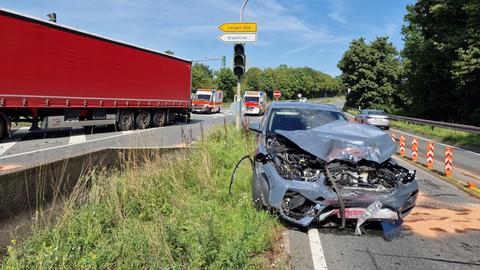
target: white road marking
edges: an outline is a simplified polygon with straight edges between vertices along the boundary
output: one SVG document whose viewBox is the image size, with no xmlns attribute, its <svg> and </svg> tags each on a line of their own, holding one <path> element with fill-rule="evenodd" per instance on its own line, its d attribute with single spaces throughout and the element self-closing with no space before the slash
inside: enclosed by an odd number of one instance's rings
<svg viewBox="0 0 480 270">
<path fill-rule="evenodd" d="M 324 253 L 319 234 L 318 229 L 308 229 L 308 234 L 313 263 L 314 267 L 314 270 L 328 270 L 327 266 Z"/>
<path fill-rule="evenodd" d="M 19 136 L 14 140 L 10 142 L 0 144 L 0 155 L 2 155 L 15 145 L 18 142 L 28 133 L 29 127 L 23 127 L 16 130 L 12 133 L 12 136 L 15 135 Z"/>
<path fill-rule="evenodd" d="M 5 159 L 19 156 L 28 155 L 35 153 L 42 152 L 50 150 L 63 148 L 71 146 L 67 144 L 66 145 L 62 145 L 53 147 L 35 150 L 21 153 L 14 154 L 6 156 L 1 156 L 0 159 L 1 160 Z M 127 135 L 132 133 L 135 131 L 125 131 L 125 133 L 123 132 L 120 134 L 104 137 L 87 141 L 86 141 L 82 143 L 87 143 L 99 141 L 106 140 Z M 151 129 L 139 130 L 135 133 L 142 133 L 146 131 L 152 131 L 157 129 L 159 128 L 149 128 Z"/>
<path fill-rule="evenodd" d="M 86 141 L 86 135 L 84 134 L 78 134 L 80 135 L 76 135 L 70 136 L 69 141 L 69 145 L 75 144 L 82 143 Z"/>
</svg>

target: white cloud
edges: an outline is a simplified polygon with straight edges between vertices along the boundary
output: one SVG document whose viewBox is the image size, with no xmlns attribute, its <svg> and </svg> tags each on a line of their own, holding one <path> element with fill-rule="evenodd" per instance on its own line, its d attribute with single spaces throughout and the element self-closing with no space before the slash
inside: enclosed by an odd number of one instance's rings
<svg viewBox="0 0 480 270">
<path fill-rule="evenodd" d="M 339 23 L 344 24 L 348 23 L 346 12 L 346 6 L 343 0 L 328 0 L 328 3 L 330 7 L 329 17 Z"/>
</svg>

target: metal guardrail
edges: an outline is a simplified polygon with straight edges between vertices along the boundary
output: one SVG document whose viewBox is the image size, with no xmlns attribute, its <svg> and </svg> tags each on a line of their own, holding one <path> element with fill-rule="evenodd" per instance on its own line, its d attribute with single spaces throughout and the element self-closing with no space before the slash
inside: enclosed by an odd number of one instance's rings
<svg viewBox="0 0 480 270">
<path fill-rule="evenodd" d="M 478 134 L 480 134 L 480 127 L 467 125 L 444 122 L 422 119 L 393 115 L 388 115 L 391 119 L 395 120 L 399 120 L 413 123 L 418 124 L 424 124 L 437 127 L 454 129 L 456 130 L 468 132 Z"/>
<path fill-rule="evenodd" d="M 409 117 L 394 115 L 388 115 L 390 119 L 403 121 L 417 124 L 428 125 L 436 127 L 444 128 L 448 128 L 452 129 L 471 133 L 476 134 L 480 134 L 480 127 L 476 126 L 467 125 L 451 123 L 438 121 L 429 120 Z M 351 107 L 343 107 L 344 111 L 346 108 L 350 108 Z M 354 117 L 357 113 L 351 116 Z M 358 110 L 354 108 L 350 109 Z"/>
</svg>

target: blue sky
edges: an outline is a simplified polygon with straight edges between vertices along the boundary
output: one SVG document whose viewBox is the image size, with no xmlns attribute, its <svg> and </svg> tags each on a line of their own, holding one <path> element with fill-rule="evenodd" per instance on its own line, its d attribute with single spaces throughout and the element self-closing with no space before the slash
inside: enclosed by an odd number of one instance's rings
<svg viewBox="0 0 480 270">
<path fill-rule="evenodd" d="M 406 11 L 404 6 L 416 2 L 412 0 L 250 0 L 245 10 L 244 21 L 258 22 L 258 42 L 246 47 L 248 66 L 273 67 L 283 64 L 291 66 L 309 66 L 332 75 L 339 75 L 337 64 L 352 39 L 364 37 L 370 40 L 381 35 L 388 35 L 397 48 L 401 48 L 403 44 L 400 31 Z M 233 46 L 221 42 L 217 38 L 222 32 L 216 27 L 225 22 L 237 21 L 242 0 L 137 0 L 133 1 L 121 0 L 18 0 L 10 1 L 0 0 L 0 7 L 42 18 L 48 13 L 53 11 L 57 13 L 59 23 L 160 51 L 171 49 L 179 56 L 190 59 L 200 59 L 211 57 L 227 56 L 227 65 L 231 65 Z M 221 62 L 205 62 L 213 68 L 219 68 Z"/>
</svg>

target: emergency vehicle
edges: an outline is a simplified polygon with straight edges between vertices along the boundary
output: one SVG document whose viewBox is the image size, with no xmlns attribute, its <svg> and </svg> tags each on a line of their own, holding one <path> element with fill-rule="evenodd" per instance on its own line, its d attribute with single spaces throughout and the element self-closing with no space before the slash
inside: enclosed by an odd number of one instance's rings
<svg viewBox="0 0 480 270">
<path fill-rule="evenodd" d="M 243 100 L 244 100 L 245 114 L 252 115 L 262 115 L 266 112 L 267 102 L 266 93 L 262 91 L 246 91 Z"/>
<path fill-rule="evenodd" d="M 192 101 L 191 112 L 203 112 L 205 113 L 220 112 L 223 105 L 223 91 L 214 89 L 198 89 L 196 92 L 194 97 Z"/>
</svg>

